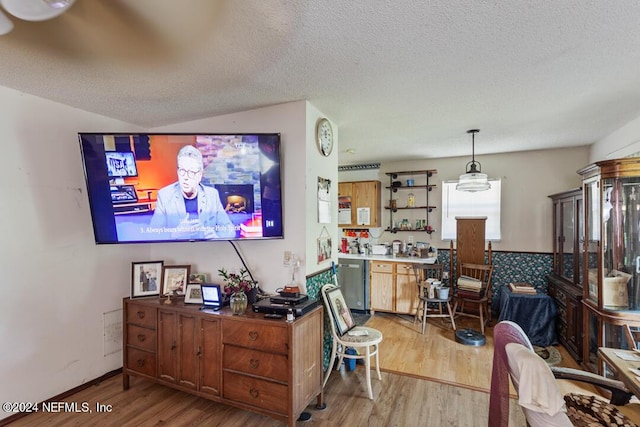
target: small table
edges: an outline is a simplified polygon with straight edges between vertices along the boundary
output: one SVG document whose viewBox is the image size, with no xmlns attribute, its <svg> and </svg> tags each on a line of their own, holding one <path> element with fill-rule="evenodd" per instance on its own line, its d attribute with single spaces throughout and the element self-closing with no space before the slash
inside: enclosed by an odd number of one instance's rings
<svg viewBox="0 0 640 427">
<path fill-rule="evenodd" d="M 558 344 L 555 331 L 555 320 L 557 313 L 557 308 L 554 301 L 549 295 L 543 294 L 534 295 L 513 293 L 507 286 L 502 286 L 500 292 L 499 321 L 506 320 L 512 321 L 520 325 L 533 345 L 544 347 Z"/>
<path fill-rule="evenodd" d="M 640 353 L 630 350 L 624 350 L 612 348 L 600 347 L 598 350 L 598 355 L 611 369 L 614 373 L 617 379 L 623 382 L 632 393 L 637 396 L 640 396 L 640 382 L 630 370 L 630 368 L 640 369 Z M 638 360 L 625 360 L 616 354 L 617 353 L 623 354 L 635 357 Z"/>
</svg>

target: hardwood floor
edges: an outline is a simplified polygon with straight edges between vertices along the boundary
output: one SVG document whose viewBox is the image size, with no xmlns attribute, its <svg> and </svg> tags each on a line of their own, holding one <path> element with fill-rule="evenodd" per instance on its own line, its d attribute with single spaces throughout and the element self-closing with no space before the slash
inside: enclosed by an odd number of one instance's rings
<svg viewBox="0 0 640 427">
<path fill-rule="evenodd" d="M 429 320 L 425 335 L 419 334 L 419 324 L 414 324 L 411 317 L 377 313 L 366 325 L 382 330 L 384 339 L 380 347 L 382 381 L 371 375 L 375 401 L 368 400 L 363 366 L 358 364 L 355 372 L 348 372 L 343 368 L 333 372 L 327 384 L 324 398 L 327 408 L 321 412 L 312 405 L 308 410 L 313 419 L 306 422 L 297 422 L 297 426 L 442 426 L 486 426 L 487 422 L 492 355 L 492 328 L 487 328 L 487 345 L 479 347 L 465 346 L 455 342 L 452 330 L 439 319 Z M 283 426 L 270 418 L 199 398 L 136 378 L 131 378 L 131 389 L 122 391 L 122 376 L 118 375 L 67 398 L 67 402 L 87 403 L 94 411 L 90 413 L 42 413 L 32 414 L 11 424 L 13 426 L 59 426 L 90 425 L 155 426 L 159 425 L 182 426 L 199 425 L 222 426 Z M 510 404 L 510 426 L 526 426 L 525 419 L 515 399 Z M 560 381 L 563 391 L 574 390 L 595 394 L 595 390 Z M 640 402 L 625 406 L 625 414 L 635 414 L 634 420 L 640 420 Z M 564 348 L 560 347 L 564 366 L 577 367 Z M 94 408 L 97 403 L 111 405 L 113 411 L 99 414 Z M 477 327 L 471 319 L 461 319 L 459 327 Z"/>
</svg>

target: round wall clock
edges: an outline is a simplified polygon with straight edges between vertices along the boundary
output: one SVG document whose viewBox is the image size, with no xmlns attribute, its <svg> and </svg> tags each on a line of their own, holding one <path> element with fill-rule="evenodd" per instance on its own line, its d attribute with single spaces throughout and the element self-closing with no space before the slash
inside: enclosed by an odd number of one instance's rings
<svg viewBox="0 0 640 427">
<path fill-rule="evenodd" d="M 316 127 L 316 140 L 317 146 L 321 154 L 325 156 L 329 156 L 332 151 L 334 142 L 333 133 L 332 127 L 328 119 L 322 118 L 318 120 Z"/>
</svg>

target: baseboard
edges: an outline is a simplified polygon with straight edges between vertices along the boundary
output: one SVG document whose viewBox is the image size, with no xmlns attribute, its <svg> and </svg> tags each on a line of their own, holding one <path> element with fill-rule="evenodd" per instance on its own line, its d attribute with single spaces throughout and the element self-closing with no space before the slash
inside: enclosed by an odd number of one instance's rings
<svg viewBox="0 0 640 427">
<path fill-rule="evenodd" d="M 45 400 L 45 402 L 56 401 L 61 401 L 83 390 L 96 385 L 112 377 L 122 373 L 122 368 L 118 368 L 92 380 L 86 382 L 76 387 Z M 17 413 L 6 418 L 0 420 L 0 427 L 5 426 L 22 418 L 29 415 L 29 413 Z"/>
</svg>

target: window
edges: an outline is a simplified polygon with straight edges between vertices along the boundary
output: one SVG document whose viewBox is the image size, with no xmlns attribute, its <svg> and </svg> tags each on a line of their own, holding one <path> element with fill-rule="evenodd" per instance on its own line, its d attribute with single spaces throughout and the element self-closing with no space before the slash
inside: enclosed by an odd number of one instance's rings
<svg viewBox="0 0 640 427">
<path fill-rule="evenodd" d="M 500 227 L 501 197 L 501 180 L 497 179 L 490 179 L 491 188 L 487 191 L 475 192 L 462 192 L 455 189 L 457 181 L 451 181 L 443 182 L 442 191 L 442 227 L 441 225 L 442 240 L 455 240 L 456 236 L 456 217 L 483 216 L 487 216 L 486 227 L 486 240 L 500 240 L 501 236 Z"/>
</svg>

